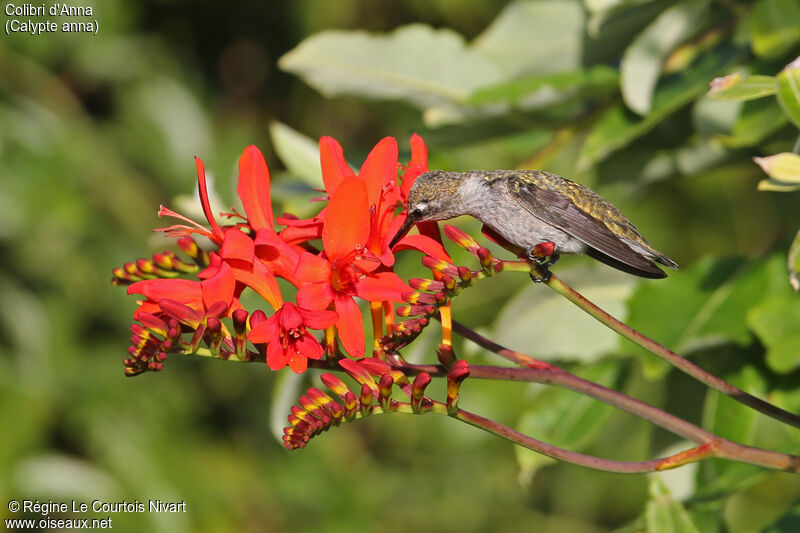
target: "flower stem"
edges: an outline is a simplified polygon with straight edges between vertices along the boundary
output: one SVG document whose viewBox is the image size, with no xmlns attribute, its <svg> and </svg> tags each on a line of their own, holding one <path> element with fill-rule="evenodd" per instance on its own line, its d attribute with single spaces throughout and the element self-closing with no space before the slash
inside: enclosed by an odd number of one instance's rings
<svg viewBox="0 0 800 533">
<path fill-rule="evenodd" d="M 561 369 L 513 368 L 478 365 L 470 365 L 470 378 L 540 383 L 559 386 L 587 396 L 635 415 L 686 439 L 695 442 L 699 446 L 670 457 L 637 463 L 604 460 L 564 450 L 525 435 L 491 420 L 459 410 L 456 418 L 533 450 L 558 459 L 601 470 L 630 473 L 669 469 L 709 457 L 717 457 L 779 470 L 800 473 L 800 457 L 788 454 L 755 448 L 724 439 L 674 415 L 619 392 L 581 378 Z M 409 374 L 426 372 L 433 376 L 444 377 L 448 371 L 439 365 L 413 365 L 405 363 L 398 368 Z"/>
<path fill-rule="evenodd" d="M 672 365 L 710 387 L 752 408 L 784 423 L 800 428 L 800 417 L 752 395 L 708 372 L 612 316 L 584 297 L 556 276 L 552 275 L 546 283 L 548 286 L 590 315 L 614 331 L 665 360 Z"/>
</svg>

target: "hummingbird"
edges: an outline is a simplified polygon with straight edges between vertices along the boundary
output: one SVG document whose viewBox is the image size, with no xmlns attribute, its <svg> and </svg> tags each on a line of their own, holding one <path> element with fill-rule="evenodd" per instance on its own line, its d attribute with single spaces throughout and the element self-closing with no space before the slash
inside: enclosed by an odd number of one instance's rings
<svg viewBox="0 0 800 533">
<path fill-rule="evenodd" d="M 435 170 L 419 175 L 409 191 L 406 220 L 392 241 L 391 247 L 416 223 L 431 220 L 444 220 L 468 214 L 479 220 L 510 243 L 525 250 L 528 258 L 542 264 L 545 270 L 557 260 L 558 253 L 585 254 L 616 269 L 645 278 L 663 278 L 667 275 L 655 263 L 674 269 L 679 265 L 653 247 L 619 209 L 586 186 L 554 174 L 537 170 L 505 170 L 454 172 Z M 551 241 L 555 246 L 552 256 L 543 261 L 534 254 L 535 245 Z"/>
</svg>

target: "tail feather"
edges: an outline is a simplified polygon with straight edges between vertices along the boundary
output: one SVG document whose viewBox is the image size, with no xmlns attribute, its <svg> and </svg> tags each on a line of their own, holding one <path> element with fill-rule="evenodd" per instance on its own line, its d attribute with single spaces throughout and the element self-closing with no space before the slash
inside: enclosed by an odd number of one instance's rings
<svg viewBox="0 0 800 533">
<path fill-rule="evenodd" d="M 612 257 L 592 247 L 587 247 L 586 254 L 595 259 L 605 264 L 622 271 L 631 274 L 645 278 L 654 279 L 666 278 L 667 274 L 653 263 L 641 256 L 642 261 L 638 264 L 642 266 L 633 266 Z M 672 268 L 677 268 L 677 264 L 664 257 L 670 264 L 664 265 Z"/>
</svg>

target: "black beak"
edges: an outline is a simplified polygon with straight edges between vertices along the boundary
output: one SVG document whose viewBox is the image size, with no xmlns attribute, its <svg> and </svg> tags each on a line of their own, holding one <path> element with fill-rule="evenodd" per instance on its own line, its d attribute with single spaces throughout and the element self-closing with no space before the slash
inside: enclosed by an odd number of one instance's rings
<svg viewBox="0 0 800 533">
<path fill-rule="evenodd" d="M 389 246 L 390 249 L 394 247 L 401 238 L 405 236 L 405 235 L 416 222 L 410 215 L 407 215 L 406 219 L 402 226 L 392 240 Z"/>
</svg>

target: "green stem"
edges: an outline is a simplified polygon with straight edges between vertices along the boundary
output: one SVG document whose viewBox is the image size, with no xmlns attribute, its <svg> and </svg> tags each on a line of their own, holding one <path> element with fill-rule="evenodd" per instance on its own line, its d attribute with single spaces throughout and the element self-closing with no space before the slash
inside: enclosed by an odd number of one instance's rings
<svg viewBox="0 0 800 533">
<path fill-rule="evenodd" d="M 771 417 L 793 426 L 800 428 L 800 416 L 793 414 L 748 393 L 703 369 L 615 318 L 584 297 L 556 276 L 552 275 L 546 283 L 548 286 L 590 315 L 614 331 L 665 360 L 677 368 L 710 387 L 750 407 Z"/>
</svg>

